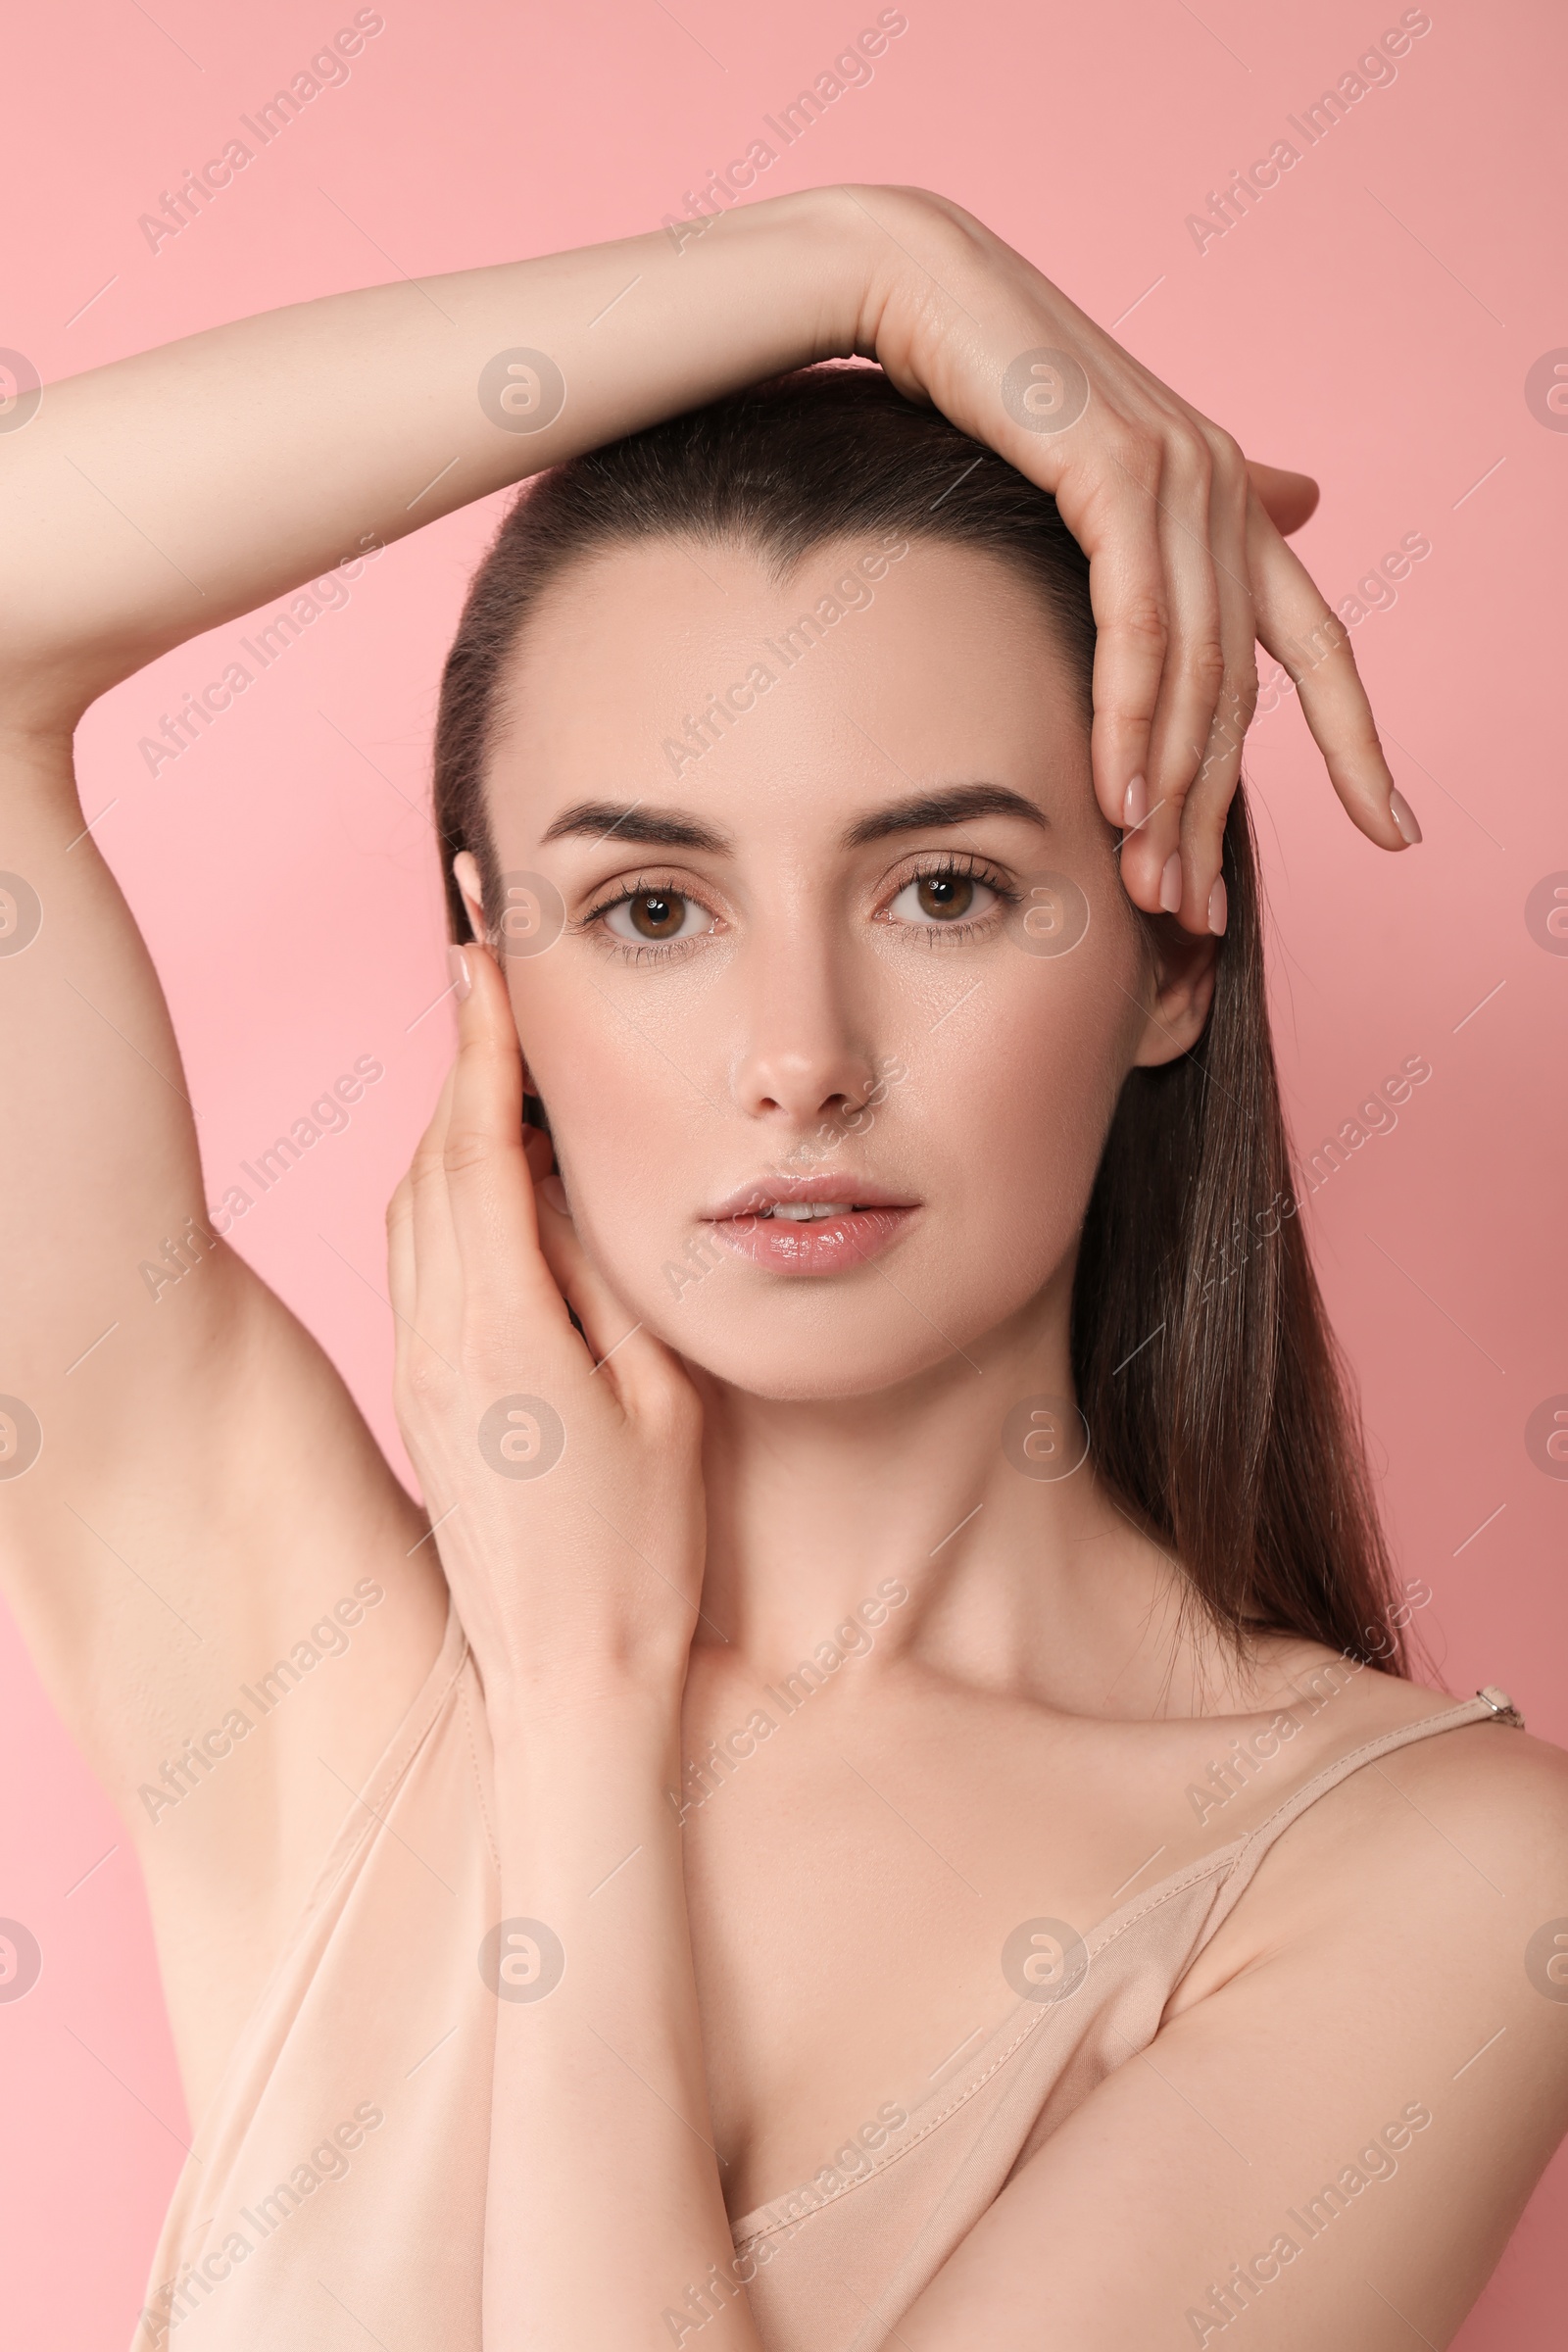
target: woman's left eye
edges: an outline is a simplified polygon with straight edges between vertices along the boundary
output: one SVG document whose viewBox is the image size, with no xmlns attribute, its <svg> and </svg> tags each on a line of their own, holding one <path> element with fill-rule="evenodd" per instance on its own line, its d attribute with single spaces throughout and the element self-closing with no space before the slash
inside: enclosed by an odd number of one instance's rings
<svg viewBox="0 0 1568 2352">
<path fill-rule="evenodd" d="M 997 890 L 978 876 L 966 873 L 947 872 L 919 876 L 904 886 L 892 903 L 888 912 L 900 920 L 932 928 L 984 917 L 1001 900 Z"/>
<path fill-rule="evenodd" d="M 662 944 L 698 935 L 712 928 L 713 918 L 707 908 L 694 900 L 677 893 L 656 889 L 639 892 L 612 905 L 602 916 L 606 929 L 619 939 L 635 945 Z"/>
</svg>

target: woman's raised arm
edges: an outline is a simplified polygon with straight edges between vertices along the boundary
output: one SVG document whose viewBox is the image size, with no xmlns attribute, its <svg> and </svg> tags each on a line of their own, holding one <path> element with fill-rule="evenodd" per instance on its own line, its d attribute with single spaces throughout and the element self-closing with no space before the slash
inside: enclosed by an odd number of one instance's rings
<svg viewBox="0 0 1568 2352">
<path fill-rule="evenodd" d="M 750 382 L 825 356 L 874 355 L 911 397 L 929 400 L 1054 495 L 1090 559 L 1097 624 L 1095 780 L 1106 819 L 1129 830 L 1123 878 L 1138 905 L 1177 908 L 1192 931 L 1224 927 L 1219 841 L 1255 698 L 1255 640 L 1287 665 L 1342 801 L 1364 834 L 1392 850 L 1420 838 L 1384 760 L 1344 629 L 1279 536 L 1309 513 L 1299 480 L 1247 465 L 1234 439 L 1151 376 L 1026 262 L 956 206 L 916 189 L 839 187 L 769 199 L 674 235 L 663 230 L 542 259 L 346 293 L 220 327 L 52 387 L 26 431 L 8 437 L 0 477 L 0 708 L 33 728 L 69 724 L 96 694 L 186 637 L 235 616 L 378 539 L 385 542 L 543 466 Z"/>
<path fill-rule="evenodd" d="M 36 416 L 0 443 L 0 713 L 34 730 L 67 728 L 96 695 L 172 647 L 312 578 L 373 540 L 388 542 L 563 458 L 821 355 L 853 351 L 876 235 L 865 213 L 842 193 L 812 191 L 758 205 L 680 249 L 663 230 L 556 256 L 352 291 L 238 320 L 48 387 Z"/>
</svg>

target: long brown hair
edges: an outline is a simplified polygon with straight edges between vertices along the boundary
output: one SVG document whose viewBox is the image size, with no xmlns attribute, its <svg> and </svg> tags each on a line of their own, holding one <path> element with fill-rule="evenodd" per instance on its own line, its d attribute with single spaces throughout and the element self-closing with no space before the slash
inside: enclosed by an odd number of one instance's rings
<svg viewBox="0 0 1568 2352">
<path fill-rule="evenodd" d="M 1213 1010 L 1199 1046 L 1170 1065 L 1129 1073 L 1108 1133 L 1083 1228 L 1072 1304 L 1070 1356 L 1098 1469 L 1181 1564 L 1195 1597 L 1233 1643 L 1266 1628 L 1316 1640 L 1359 1660 L 1404 1671 L 1405 1648 L 1391 1610 L 1393 1585 L 1348 1377 L 1329 1328 L 1298 1219 L 1266 1007 L 1260 897 L 1250 818 L 1239 790 L 1224 832 L 1223 868 L 1231 915 L 1219 952 Z M 1080 682 L 1087 727 L 1095 637 L 1086 560 L 1047 494 L 932 411 L 906 402 L 877 368 L 829 364 L 758 386 L 564 463 L 523 487 L 475 574 L 444 670 L 434 747 L 435 802 L 453 938 L 468 935 L 452 860 L 465 848 L 477 858 L 487 909 L 497 906 L 499 882 L 483 794 L 501 682 L 538 595 L 569 563 L 656 536 L 754 548 L 784 576 L 808 550 L 849 536 L 886 532 L 983 549 L 1013 566 L 1043 595 Z"/>
</svg>

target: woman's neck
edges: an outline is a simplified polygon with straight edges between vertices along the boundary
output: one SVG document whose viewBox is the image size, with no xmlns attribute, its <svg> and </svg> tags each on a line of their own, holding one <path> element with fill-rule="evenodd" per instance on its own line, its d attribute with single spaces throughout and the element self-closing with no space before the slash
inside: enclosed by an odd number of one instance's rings
<svg viewBox="0 0 1568 2352">
<path fill-rule="evenodd" d="M 1180 1623 L 1185 1580 L 1166 1551 L 1136 1524 L 1082 1454 L 1085 1428 L 1071 1404 L 1064 1319 L 1055 1330 L 997 1334 L 891 1392 L 806 1401 L 765 1399 L 696 1374 L 706 1406 L 705 1468 L 709 1514 L 708 1570 L 697 1644 L 723 1662 L 771 1683 L 899 1586 L 906 1593 L 876 1630 L 880 1667 L 908 1660 L 939 1676 L 1079 1712 L 1139 1718 L 1208 1711 L 1238 1702 L 1234 1672 L 1194 1610 Z"/>
</svg>

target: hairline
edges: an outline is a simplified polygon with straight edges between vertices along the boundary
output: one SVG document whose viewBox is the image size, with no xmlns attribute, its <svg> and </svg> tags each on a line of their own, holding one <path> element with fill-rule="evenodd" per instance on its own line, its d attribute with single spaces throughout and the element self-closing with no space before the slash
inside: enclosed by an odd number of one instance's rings
<svg viewBox="0 0 1568 2352">
<path fill-rule="evenodd" d="M 486 908 L 497 899 L 501 877 L 491 821 L 490 785 L 496 756 L 507 740 L 514 714 L 521 663 L 531 623 L 552 588 L 612 560 L 617 552 L 688 545 L 755 556 L 762 564 L 771 587 L 784 587 L 821 550 L 846 543 L 852 535 L 839 528 L 826 530 L 793 549 L 777 530 L 712 529 L 661 525 L 642 532 L 602 525 L 563 553 L 534 587 L 494 659 L 493 681 L 474 774 L 472 854 L 478 866 Z M 888 523 L 884 527 L 928 544 L 961 550 L 985 557 L 1032 590 L 1038 607 L 1073 683 L 1087 687 L 1049 587 L 1024 555 L 986 542 L 973 532 L 922 521 Z M 1086 731 L 1092 722 L 1092 696 L 1084 693 Z"/>
</svg>

